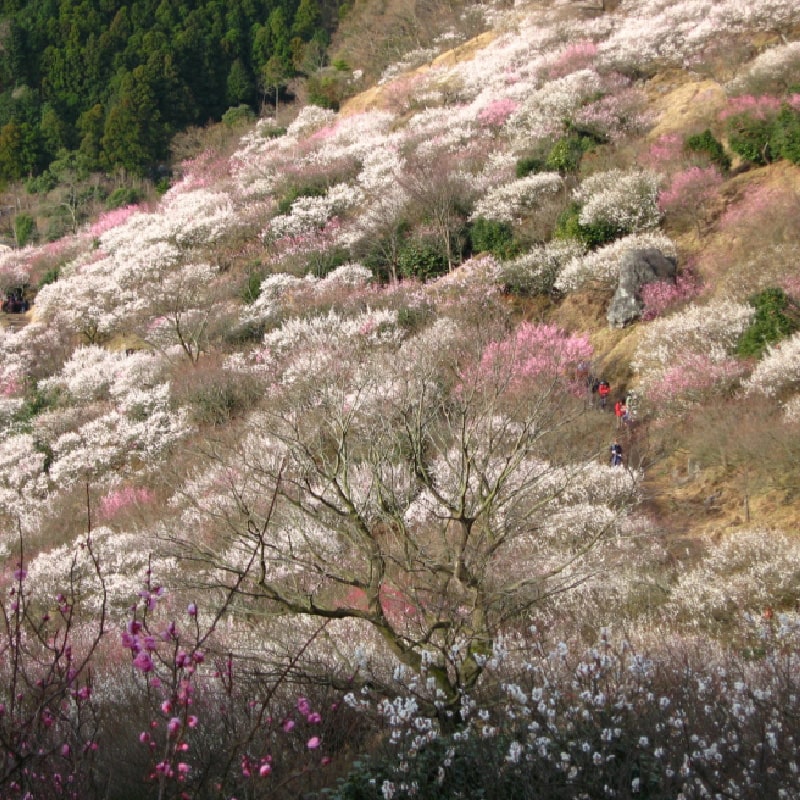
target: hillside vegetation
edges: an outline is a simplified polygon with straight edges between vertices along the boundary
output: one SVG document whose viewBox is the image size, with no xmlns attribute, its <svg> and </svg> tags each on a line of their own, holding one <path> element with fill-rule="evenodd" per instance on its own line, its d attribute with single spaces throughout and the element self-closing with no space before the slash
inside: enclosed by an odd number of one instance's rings
<svg viewBox="0 0 800 800">
<path fill-rule="evenodd" d="M 800 796 L 797 653 L 800 640 L 800 272 L 800 9 L 791 1 L 625 0 L 617 8 L 565 3 L 489 5 L 424 17 L 454 26 L 426 32 L 425 47 L 409 49 L 339 110 L 298 104 L 286 129 L 265 117 L 233 139 L 212 128 L 159 201 L 117 208 L 55 241 L 0 253 L 0 286 L 7 298 L 0 331 L 0 547 L 4 557 L 0 792 L 4 797 L 303 798 L 790 798 Z M 366 5 L 340 30 L 334 48 L 368 70 L 413 38 L 413 25 L 384 47 L 357 39 L 406 7 Z"/>
</svg>

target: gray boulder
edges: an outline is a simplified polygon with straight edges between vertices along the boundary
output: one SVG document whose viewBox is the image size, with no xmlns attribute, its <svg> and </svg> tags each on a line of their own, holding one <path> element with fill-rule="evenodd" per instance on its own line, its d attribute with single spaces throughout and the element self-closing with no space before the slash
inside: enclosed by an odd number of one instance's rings
<svg viewBox="0 0 800 800">
<path fill-rule="evenodd" d="M 620 266 L 619 282 L 615 294 L 610 303 L 607 312 L 607 320 L 612 327 L 624 327 L 640 317 L 644 307 L 641 297 L 641 288 L 644 284 L 660 281 L 675 281 L 677 272 L 677 259 L 663 254 L 658 248 L 629 250 L 623 257 Z"/>
</svg>

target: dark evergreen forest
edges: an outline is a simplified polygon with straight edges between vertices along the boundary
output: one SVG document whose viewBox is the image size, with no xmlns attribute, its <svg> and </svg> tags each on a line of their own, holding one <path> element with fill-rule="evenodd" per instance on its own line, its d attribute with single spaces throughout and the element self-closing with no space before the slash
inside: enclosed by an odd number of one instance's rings
<svg viewBox="0 0 800 800">
<path fill-rule="evenodd" d="M 290 76 L 312 70 L 324 63 L 324 53 L 337 18 L 338 0 L 105 0 L 0 0 L 0 180 L 5 182 L 44 174 L 52 163 L 68 161 L 82 171 L 125 171 L 132 175 L 146 175 L 167 158 L 171 137 L 184 128 L 219 120 L 229 108 L 245 105 L 255 109 L 284 85 Z"/>
</svg>

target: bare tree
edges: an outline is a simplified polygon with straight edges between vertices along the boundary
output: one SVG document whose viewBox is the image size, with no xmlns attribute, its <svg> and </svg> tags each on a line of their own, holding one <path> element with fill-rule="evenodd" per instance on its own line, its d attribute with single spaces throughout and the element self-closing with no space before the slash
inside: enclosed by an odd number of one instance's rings
<svg viewBox="0 0 800 800">
<path fill-rule="evenodd" d="M 430 226 L 439 245 L 446 258 L 449 272 L 457 265 L 460 252 L 457 243 L 464 226 L 471 204 L 471 182 L 459 163 L 447 154 L 440 153 L 435 157 L 409 160 L 407 167 L 399 181 L 409 198 L 411 209 L 416 211 L 422 223 Z"/>
</svg>

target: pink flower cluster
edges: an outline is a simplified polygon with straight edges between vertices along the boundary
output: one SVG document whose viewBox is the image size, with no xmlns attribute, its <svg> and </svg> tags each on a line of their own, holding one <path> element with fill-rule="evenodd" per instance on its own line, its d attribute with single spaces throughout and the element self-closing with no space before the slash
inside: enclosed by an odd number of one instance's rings
<svg viewBox="0 0 800 800">
<path fill-rule="evenodd" d="M 500 342 L 493 342 L 485 350 L 481 359 L 480 372 L 487 377 L 495 374 L 498 369 L 510 371 L 513 383 L 518 384 L 538 379 L 552 380 L 558 378 L 566 378 L 571 387 L 577 394 L 584 387 L 574 376 L 579 363 L 589 361 L 594 352 L 587 335 L 572 335 L 555 325 L 523 323 L 510 337 Z"/>
<path fill-rule="evenodd" d="M 112 518 L 124 509 L 134 506 L 147 504 L 153 501 L 155 496 L 151 490 L 143 487 L 135 487 L 128 485 L 121 489 L 111 491 L 99 500 L 99 512 L 101 517 L 107 520 Z"/>
<path fill-rule="evenodd" d="M 90 237 L 95 238 L 100 236 L 104 233 L 123 224 L 132 215 L 141 211 L 140 205 L 129 205 L 124 207 L 115 209 L 106 213 L 101 216 L 88 228 L 87 232 Z"/>
<path fill-rule="evenodd" d="M 661 377 L 648 386 L 647 393 L 651 400 L 657 400 L 661 403 L 681 401 L 696 402 L 711 394 L 725 390 L 744 374 L 745 366 L 736 359 L 730 358 L 717 361 L 704 354 L 690 354 L 684 355 L 674 364 L 665 370 Z"/>
<path fill-rule="evenodd" d="M 480 123 L 490 128 L 501 127 L 518 107 L 519 105 L 516 101 L 510 98 L 501 98 L 493 101 L 486 106 L 478 113 L 477 118 Z"/>
<path fill-rule="evenodd" d="M 713 166 L 705 168 L 695 166 L 673 175 L 669 186 L 658 194 L 658 207 L 663 212 L 678 212 L 691 210 L 711 199 L 723 182 L 722 176 L 717 168 Z"/>
<path fill-rule="evenodd" d="M 594 60 L 598 51 L 597 45 L 590 41 L 580 41 L 569 45 L 558 55 L 547 71 L 550 79 L 561 77 L 581 69 L 587 68 Z"/>
<path fill-rule="evenodd" d="M 800 108 L 800 94 L 796 93 L 785 98 L 769 95 L 743 95 L 729 99 L 728 105 L 720 114 L 720 119 L 724 120 L 730 117 L 743 114 L 760 119 L 765 119 L 778 113 L 783 103 L 787 103 L 794 108 Z"/>
<path fill-rule="evenodd" d="M 658 281 L 643 285 L 641 291 L 641 296 L 644 306 L 642 321 L 649 321 L 662 315 L 668 310 L 697 296 L 702 290 L 703 286 L 692 273 L 686 273 L 678 276 L 674 283 L 667 281 Z"/>
</svg>

